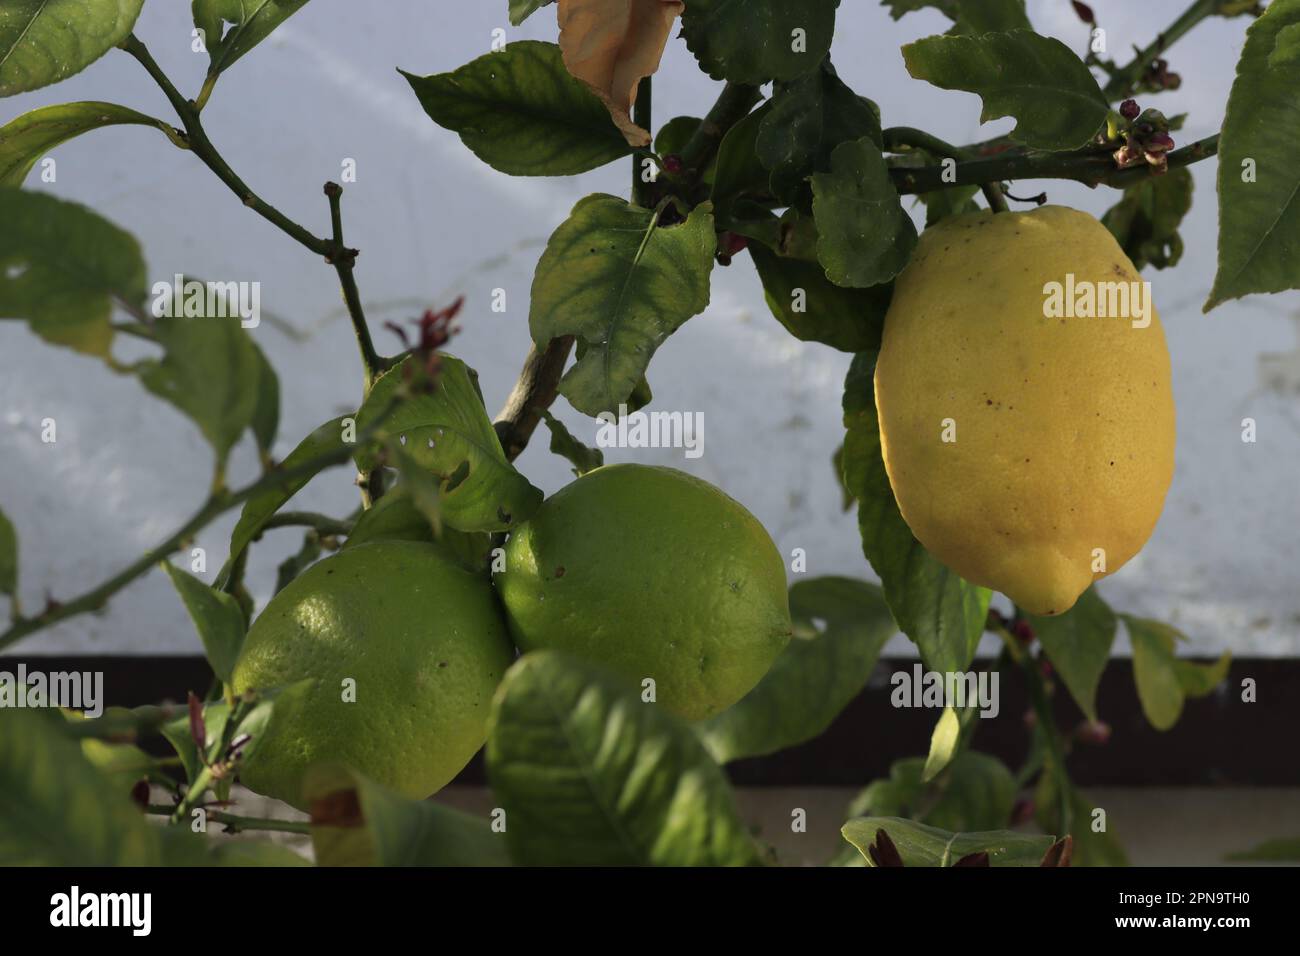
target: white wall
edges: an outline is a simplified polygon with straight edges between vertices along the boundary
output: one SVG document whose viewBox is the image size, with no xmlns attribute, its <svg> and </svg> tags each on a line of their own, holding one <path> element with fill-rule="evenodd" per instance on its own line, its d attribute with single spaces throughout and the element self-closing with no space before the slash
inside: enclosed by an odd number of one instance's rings
<svg viewBox="0 0 1300 956">
<path fill-rule="evenodd" d="M 320 234 L 328 230 L 322 182 L 338 178 L 344 157 L 357 159 L 360 179 L 343 198 L 348 241 L 362 249 L 358 277 L 373 321 L 406 317 L 464 292 L 469 302 L 454 351 L 479 369 L 489 406 L 500 406 L 527 348 L 527 295 L 539 247 L 579 197 L 595 190 L 627 194 L 631 166 L 625 162 L 570 180 L 514 180 L 482 166 L 456 138 L 428 121 L 395 67 L 422 74 L 450 70 L 488 50 L 492 28 L 506 27 L 506 0 L 358 3 L 316 0 L 224 77 L 204 116 L 210 133 L 236 170 L 269 201 Z M 1189 250 L 1177 270 L 1150 273 L 1172 350 L 1179 417 L 1178 466 L 1163 519 L 1146 550 L 1100 589 L 1114 607 L 1168 619 L 1188 631 L 1195 651 L 1274 655 L 1300 653 L 1295 534 L 1300 512 L 1296 490 L 1300 417 L 1300 297 L 1293 293 L 1225 305 L 1208 318 L 1199 313 L 1215 270 L 1214 162 L 1196 165 L 1197 199 L 1182 232 Z M 22 597 L 30 609 L 91 587 L 163 538 L 203 501 L 211 469 L 210 451 L 186 419 L 96 362 L 42 344 L 20 323 L 0 323 L 0 504 L 20 534 Z M 783 550 L 807 548 L 811 574 L 869 575 L 852 518 L 842 515 L 829 459 L 840 440 L 840 391 L 849 356 L 790 338 L 767 313 L 754 272 L 742 255 L 732 268 L 715 270 L 713 304 L 662 347 L 649 370 L 658 408 L 705 412 L 705 456 L 685 463 L 679 452 L 614 452 L 608 459 L 674 464 L 720 485 L 759 515 Z M 294 339 L 266 322 L 255 333 L 280 373 L 285 395 L 279 454 L 321 422 L 356 406 L 361 370 L 332 271 L 240 205 L 196 160 L 147 129 L 96 132 L 57 150 L 57 194 L 88 203 L 141 238 L 154 279 L 178 273 L 262 282 L 264 306 L 294 329 Z M 958 143 L 1001 133 L 1010 121 L 979 127 L 977 97 L 941 91 L 906 77 L 898 44 L 947 28 L 940 15 L 924 11 L 895 24 L 872 2 L 843 3 L 834 56 L 845 81 L 880 102 L 887 125 L 919 125 Z M 191 625 L 165 578 L 155 572 L 120 594 L 105 615 L 80 617 L 17 646 L 21 653 L 191 653 L 199 647 Z M 1183 88 L 1143 104 L 1192 115 L 1180 144 L 1217 130 L 1246 21 L 1216 19 L 1200 26 L 1173 51 Z M 104 98 L 167 117 L 167 103 L 131 58 L 115 52 L 84 74 L 49 90 L 0 103 L 0 122 L 40 104 Z M 206 59 L 190 52 L 188 3 L 148 3 L 138 32 L 187 95 L 198 91 Z M 717 91 L 676 38 L 655 84 L 656 120 L 705 110 Z M 1137 4 L 1096 0 L 1115 57 L 1149 40 L 1183 8 L 1182 0 Z M 299 545 L 298 532 L 276 530 L 255 549 L 249 575 L 260 598 L 269 593 L 276 564 Z M 344 513 L 357 501 L 349 471 L 338 468 L 301 494 L 298 506 Z M 1035 26 L 1082 49 L 1086 32 L 1063 0 L 1029 0 Z M 1051 200 L 1101 214 L 1117 194 L 1058 182 L 1021 182 L 1016 193 L 1048 190 Z M 567 464 L 547 453 L 544 430 L 519 463 L 533 481 L 551 492 L 568 480 Z M 201 535 L 213 572 L 225 555 L 233 514 Z M 547 8 L 510 37 L 554 39 L 554 14 Z M 255 456 L 243 445 L 232 462 L 232 481 L 242 484 L 256 475 Z M 593 423 L 560 403 L 556 411 L 578 435 L 594 441 Z M 508 290 L 509 312 L 495 315 L 487 306 L 492 288 Z M 59 442 L 42 444 L 38 423 L 47 416 L 58 420 Z M 1259 422 L 1258 444 L 1239 441 L 1245 415 Z M 376 329 L 382 350 L 396 351 L 396 340 Z"/>
</svg>

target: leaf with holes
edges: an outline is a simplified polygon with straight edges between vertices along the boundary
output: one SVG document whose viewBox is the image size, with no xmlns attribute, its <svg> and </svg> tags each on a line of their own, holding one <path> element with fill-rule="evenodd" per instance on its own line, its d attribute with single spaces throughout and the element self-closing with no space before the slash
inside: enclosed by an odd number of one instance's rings
<svg viewBox="0 0 1300 956">
<path fill-rule="evenodd" d="M 205 43 L 210 59 L 209 75 L 219 75 L 268 37 L 286 20 L 306 4 L 309 0 L 193 0 L 192 11 L 195 27 L 204 31 Z M 225 23 L 231 24 L 229 30 L 225 30 Z"/>
<path fill-rule="evenodd" d="M 1106 117 L 1110 106 L 1091 72 L 1073 51 L 1058 40 L 1023 29 L 977 36 L 943 36 L 921 39 L 903 47 L 904 60 L 910 75 L 945 89 L 977 93 L 983 101 L 982 123 L 1005 116 L 1013 116 L 1018 123 L 1009 135 L 1017 141 L 1038 149 L 1063 150 L 1084 146 L 1096 134 Z"/>
<path fill-rule="evenodd" d="M 431 473 L 438 480 L 438 508 L 441 520 L 460 531 L 504 531 L 531 516 L 541 503 L 543 493 L 528 482 L 507 460 L 479 392 L 476 374 L 462 360 L 443 354 L 436 389 L 431 393 L 420 392 L 403 399 L 385 423 L 386 435 L 396 438 L 415 464 Z M 409 358 L 382 376 L 376 383 L 357 415 L 357 428 L 366 432 L 401 394 L 409 368 L 418 360 Z M 373 445 L 358 448 L 355 457 L 359 468 L 366 472 L 380 465 L 380 449 Z"/>
<path fill-rule="evenodd" d="M 716 242 L 711 204 L 698 206 L 683 224 L 659 227 L 654 213 L 613 196 L 598 194 L 579 200 L 568 220 L 553 233 L 539 262 L 533 283 L 529 323 L 534 342 L 543 348 L 551 339 L 570 334 L 579 336 L 588 348 L 561 381 L 560 390 L 577 409 L 594 417 L 605 411 L 616 413 L 642 379 L 654 352 L 670 334 L 708 305 L 710 276 Z"/>
</svg>

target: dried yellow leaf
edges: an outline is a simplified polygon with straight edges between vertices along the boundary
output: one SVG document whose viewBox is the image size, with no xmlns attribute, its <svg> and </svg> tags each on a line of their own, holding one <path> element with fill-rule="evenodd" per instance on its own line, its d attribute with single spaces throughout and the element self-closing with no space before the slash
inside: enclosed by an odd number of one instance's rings
<svg viewBox="0 0 1300 956">
<path fill-rule="evenodd" d="M 605 104 L 630 145 L 641 148 L 650 144 L 650 133 L 634 123 L 631 114 L 640 80 L 656 73 L 675 20 L 684 8 L 683 0 L 559 0 L 557 16 L 560 29 L 559 43 L 565 64 L 571 75 L 588 85 Z"/>
</svg>

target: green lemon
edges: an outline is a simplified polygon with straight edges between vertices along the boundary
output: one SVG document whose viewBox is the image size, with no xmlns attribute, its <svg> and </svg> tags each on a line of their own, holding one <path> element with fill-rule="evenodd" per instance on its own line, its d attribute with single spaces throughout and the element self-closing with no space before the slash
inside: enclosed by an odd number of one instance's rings
<svg viewBox="0 0 1300 956">
<path fill-rule="evenodd" d="M 491 696 L 515 654 L 488 581 L 459 567 L 431 543 L 381 541 L 349 548 L 310 568 L 275 597 L 251 627 L 233 675 L 234 691 L 277 687 L 311 679 L 305 691 L 275 711 L 267 735 L 250 753 L 240 778 L 253 790 L 302 807 L 301 784 L 308 768 L 319 763 L 339 763 L 407 796 L 423 799 L 449 782 L 484 743 Z"/>
<path fill-rule="evenodd" d="M 657 703 L 688 719 L 702 719 L 733 705 L 759 681 L 790 639 L 791 626 L 783 561 L 765 529 L 747 510 L 714 486 L 671 468 L 616 464 L 589 472 L 548 499 L 530 521 L 515 530 L 506 546 L 505 569 L 494 577 L 515 639 L 523 650 L 558 649 L 603 666 L 636 682 L 653 679 Z"/>
</svg>

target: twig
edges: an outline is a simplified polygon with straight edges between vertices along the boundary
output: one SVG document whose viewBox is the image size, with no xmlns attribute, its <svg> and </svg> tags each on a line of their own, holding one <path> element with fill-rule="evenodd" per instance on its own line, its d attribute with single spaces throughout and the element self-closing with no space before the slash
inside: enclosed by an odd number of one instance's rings
<svg viewBox="0 0 1300 956">
<path fill-rule="evenodd" d="M 1103 90 L 1108 102 L 1133 94 L 1139 80 L 1154 61 L 1179 39 L 1202 21 L 1217 13 L 1224 0 L 1196 0 L 1146 48 L 1138 52 L 1129 64 L 1114 71 Z"/>
<path fill-rule="evenodd" d="M 139 61 L 161 89 L 182 121 L 190 150 L 222 180 L 243 203 L 310 250 L 323 257 L 328 255 L 331 250 L 330 242 L 316 236 L 261 199 L 237 175 L 222 158 L 207 136 L 194 103 L 184 98 L 161 69 L 142 42 L 132 33 L 120 47 Z"/>
<path fill-rule="evenodd" d="M 714 105 L 684 147 L 681 156 L 684 168 L 692 176 L 698 178 L 716 152 L 727 132 L 738 122 L 745 117 L 762 98 L 762 94 L 757 87 L 728 82 Z"/>
<path fill-rule="evenodd" d="M 1054 153 L 1016 153 L 960 161 L 945 180 L 943 166 L 909 167 L 903 166 L 891 167 L 890 176 L 899 194 L 920 194 L 959 185 L 979 185 L 1010 180 L 1044 178 L 1078 181 L 1090 186 L 1105 185 L 1122 188 L 1153 175 L 1146 165 L 1117 170 L 1110 149 L 1094 147 L 1070 152 Z M 1216 134 L 1167 154 L 1169 169 L 1186 166 L 1216 155 L 1219 138 Z"/>
<path fill-rule="evenodd" d="M 990 209 L 996 213 L 1008 212 L 1009 208 L 1001 184 L 997 182 L 989 182 L 982 184 L 981 189 Z"/>
<path fill-rule="evenodd" d="M 238 816 L 227 812 L 209 809 L 205 811 L 209 820 L 227 827 L 230 833 L 249 831 L 279 832 L 292 834 L 311 835 L 311 826 L 309 821 L 296 821 Z M 175 811 L 175 807 L 164 805 L 152 804 L 147 807 L 147 814 L 158 816 L 172 816 Z"/>
<path fill-rule="evenodd" d="M 543 351 L 532 346 L 512 392 L 498 416 L 494 426 L 507 458 L 512 461 L 525 449 L 545 410 L 553 403 L 558 393 L 558 385 L 575 341 L 573 335 L 554 338 Z"/>
<path fill-rule="evenodd" d="M 351 533 L 353 526 L 352 522 L 333 518 L 326 515 L 312 512 L 282 511 L 269 518 L 262 526 L 264 530 L 287 527 L 308 527 L 314 529 L 323 536 L 346 536 Z"/>
<path fill-rule="evenodd" d="M 243 489 L 232 491 L 225 489 L 214 490 L 201 508 L 169 537 L 118 574 L 94 588 L 67 602 L 51 602 L 43 612 L 33 617 L 17 619 L 0 637 L 0 651 L 35 632 L 72 617 L 102 609 L 110 597 L 177 551 L 200 530 L 226 511 L 249 500 L 263 491 L 314 475 L 326 468 L 349 461 L 354 449 L 352 445 L 344 445 L 290 469 L 273 469 Z M 369 441 L 389 418 L 398 403 L 396 399 L 357 440 L 359 445 Z"/>
<path fill-rule="evenodd" d="M 365 384 L 364 395 L 368 395 L 374 383 L 388 366 L 384 359 L 379 356 L 375 349 L 354 275 L 354 269 L 358 251 L 347 247 L 344 240 L 341 210 L 342 187 L 330 181 L 323 188 L 328 199 L 331 212 L 332 234 L 331 249 L 325 260 L 334 267 L 339 278 L 347 311 L 352 322 L 365 369 Z"/>
<path fill-rule="evenodd" d="M 634 109 L 633 121 L 638 126 L 652 134 L 652 109 L 653 87 L 651 76 L 645 76 L 639 83 Z M 646 207 L 652 204 L 648 184 L 644 181 L 643 172 L 644 158 L 641 150 L 632 155 L 633 176 L 631 197 L 633 204 Z"/>
</svg>

